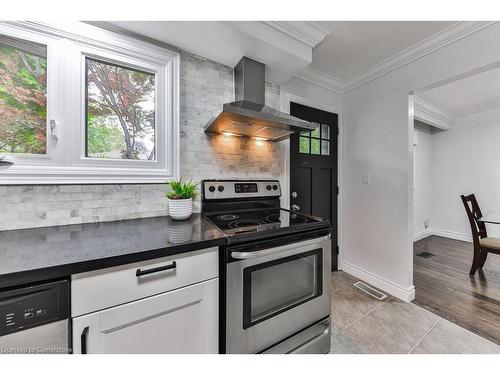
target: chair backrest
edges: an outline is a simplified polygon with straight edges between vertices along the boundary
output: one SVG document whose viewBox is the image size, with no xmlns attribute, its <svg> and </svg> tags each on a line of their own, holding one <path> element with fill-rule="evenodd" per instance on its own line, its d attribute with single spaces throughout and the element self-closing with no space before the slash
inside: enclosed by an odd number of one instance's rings
<svg viewBox="0 0 500 375">
<path fill-rule="evenodd" d="M 471 194 L 466 196 L 460 195 L 465 208 L 469 221 L 471 227 L 472 235 L 474 241 L 479 240 L 479 238 L 483 238 L 487 237 L 486 225 L 482 222 L 477 221 L 483 216 L 482 214 L 474 194 Z"/>
</svg>

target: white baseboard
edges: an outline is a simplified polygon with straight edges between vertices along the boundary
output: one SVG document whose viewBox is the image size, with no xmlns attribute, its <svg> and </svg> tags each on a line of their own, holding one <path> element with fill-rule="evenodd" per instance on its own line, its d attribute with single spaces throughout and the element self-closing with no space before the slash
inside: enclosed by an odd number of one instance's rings
<svg viewBox="0 0 500 375">
<path fill-rule="evenodd" d="M 434 234 L 433 233 L 431 228 L 428 228 L 415 234 L 414 235 L 413 241 L 415 242 L 427 237 L 428 237 Z"/>
<path fill-rule="evenodd" d="M 470 234 L 466 234 L 453 231 L 446 230 L 433 228 L 432 230 L 432 234 L 434 235 L 448 238 L 467 242 L 472 242 L 472 237 Z"/>
<path fill-rule="evenodd" d="M 343 271 L 372 285 L 377 288 L 394 296 L 406 302 L 411 302 L 415 297 L 415 289 L 413 285 L 408 288 L 403 287 L 392 282 L 354 265 L 344 261 L 342 265 L 343 267 Z"/>
<path fill-rule="evenodd" d="M 441 229 L 433 228 L 428 229 L 414 234 L 414 242 L 422 239 L 432 235 L 458 240 L 468 242 L 472 242 L 472 238 L 470 234 L 466 234 L 458 232 Z"/>
</svg>

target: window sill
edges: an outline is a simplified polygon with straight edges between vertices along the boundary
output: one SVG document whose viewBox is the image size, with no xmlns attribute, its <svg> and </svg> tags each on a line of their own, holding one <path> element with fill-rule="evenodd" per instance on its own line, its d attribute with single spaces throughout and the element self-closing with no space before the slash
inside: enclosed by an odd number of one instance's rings
<svg viewBox="0 0 500 375">
<path fill-rule="evenodd" d="M 141 184 L 164 183 L 176 177 L 177 173 L 173 174 L 166 170 L 158 169 L 143 169 L 126 168 L 121 169 L 113 168 L 94 168 L 30 166 L 15 165 L 13 166 L 0 166 L 0 185 L 20 185 L 87 184 Z"/>
</svg>

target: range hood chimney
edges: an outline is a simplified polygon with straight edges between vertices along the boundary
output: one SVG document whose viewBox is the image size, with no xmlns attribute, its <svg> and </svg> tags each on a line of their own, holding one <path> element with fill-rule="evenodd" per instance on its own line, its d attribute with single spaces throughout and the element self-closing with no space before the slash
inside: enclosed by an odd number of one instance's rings
<svg viewBox="0 0 500 375">
<path fill-rule="evenodd" d="M 236 101 L 224 104 L 222 112 L 205 126 L 205 133 L 224 134 L 231 134 L 274 141 L 278 141 L 288 138 L 294 132 L 314 130 L 315 126 L 308 122 L 279 111 L 265 105 L 265 65 L 244 56 L 234 68 L 235 90 Z"/>
</svg>

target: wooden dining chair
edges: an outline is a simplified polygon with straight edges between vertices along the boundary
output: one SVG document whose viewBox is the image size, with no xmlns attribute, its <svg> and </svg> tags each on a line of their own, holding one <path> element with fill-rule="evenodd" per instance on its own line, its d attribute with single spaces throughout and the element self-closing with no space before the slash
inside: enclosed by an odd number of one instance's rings
<svg viewBox="0 0 500 375">
<path fill-rule="evenodd" d="M 491 252 L 496 254 L 500 254 L 500 238 L 488 237 L 485 223 L 478 220 L 483 216 L 480 209 L 474 194 L 468 195 L 460 195 L 467 214 L 471 228 L 474 249 L 473 262 L 470 270 L 469 275 L 473 276 L 476 272 L 478 268 L 482 268 L 487 258 L 488 253 Z"/>
</svg>

